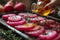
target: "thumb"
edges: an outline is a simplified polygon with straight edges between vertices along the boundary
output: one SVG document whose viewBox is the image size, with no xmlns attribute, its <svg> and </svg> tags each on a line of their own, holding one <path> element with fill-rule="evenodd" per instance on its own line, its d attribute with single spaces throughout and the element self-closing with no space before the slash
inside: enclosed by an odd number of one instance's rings
<svg viewBox="0 0 60 40">
<path fill-rule="evenodd" d="M 57 0 L 51 0 L 49 3 L 44 6 L 44 8 L 49 7 L 50 8 L 54 6 L 56 1 Z"/>
</svg>

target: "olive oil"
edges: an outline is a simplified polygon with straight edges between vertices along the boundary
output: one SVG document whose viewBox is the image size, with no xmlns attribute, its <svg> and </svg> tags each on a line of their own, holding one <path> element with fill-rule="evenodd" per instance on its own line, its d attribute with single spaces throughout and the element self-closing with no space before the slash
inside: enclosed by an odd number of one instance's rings
<svg viewBox="0 0 60 40">
<path fill-rule="evenodd" d="M 32 4 L 32 12 L 35 12 L 42 16 L 48 16 L 50 13 L 51 9 L 47 7 L 47 8 L 44 9 L 44 6 L 48 3 L 46 1 L 42 1 L 38 0 L 37 3 Z"/>
</svg>

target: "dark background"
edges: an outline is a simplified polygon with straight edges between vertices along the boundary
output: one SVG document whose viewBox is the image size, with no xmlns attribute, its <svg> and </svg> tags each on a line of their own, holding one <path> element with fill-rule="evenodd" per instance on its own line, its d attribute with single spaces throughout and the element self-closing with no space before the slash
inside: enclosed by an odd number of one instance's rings
<svg viewBox="0 0 60 40">
<path fill-rule="evenodd" d="M 10 0 L 0 0 L 0 4 L 4 4 L 8 1 Z M 38 0 L 31 0 L 32 2 L 36 2 Z M 16 1 L 22 1 L 20 0 L 13 0 Z"/>
</svg>

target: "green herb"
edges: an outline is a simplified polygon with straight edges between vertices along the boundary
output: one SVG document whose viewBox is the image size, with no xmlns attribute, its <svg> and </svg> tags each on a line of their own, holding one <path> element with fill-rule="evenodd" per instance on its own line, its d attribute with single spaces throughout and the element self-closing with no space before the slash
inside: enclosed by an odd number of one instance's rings
<svg viewBox="0 0 60 40">
<path fill-rule="evenodd" d="M 0 37 L 5 38 L 7 40 L 22 40 L 22 37 L 18 36 L 15 34 L 14 33 L 12 30 L 6 30 L 8 31 L 1 29 L 0 30 Z"/>
</svg>

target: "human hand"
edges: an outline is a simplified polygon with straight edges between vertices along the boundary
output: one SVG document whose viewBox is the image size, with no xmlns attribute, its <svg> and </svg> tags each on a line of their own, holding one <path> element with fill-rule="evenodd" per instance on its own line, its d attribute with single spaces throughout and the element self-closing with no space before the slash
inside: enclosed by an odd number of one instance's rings
<svg viewBox="0 0 60 40">
<path fill-rule="evenodd" d="M 60 0 L 50 0 L 50 2 L 44 6 L 44 8 L 49 7 L 50 8 L 56 5 L 60 4 Z M 47 0 L 47 1 L 48 1 L 49 0 Z"/>
</svg>

